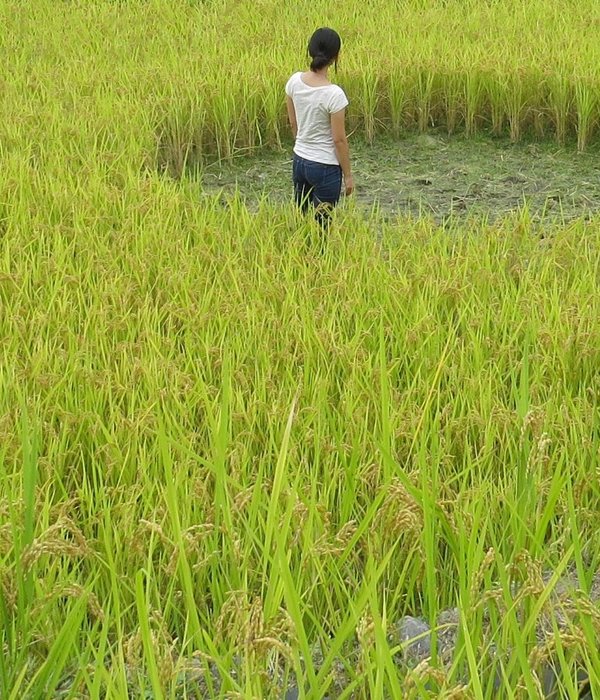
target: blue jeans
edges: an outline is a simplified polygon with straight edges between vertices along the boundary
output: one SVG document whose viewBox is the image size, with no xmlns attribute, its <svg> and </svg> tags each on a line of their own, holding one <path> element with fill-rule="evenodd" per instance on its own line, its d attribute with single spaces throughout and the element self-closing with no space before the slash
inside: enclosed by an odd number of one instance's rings
<svg viewBox="0 0 600 700">
<path fill-rule="evenodd" d="M 295 201 L 305 214 L 312 205 L 315 210 L 315 217 L 322 225 L 328 222 L 330 210 L 338 203 L 341 194 L 342 174 L 340 165 L 323 164 L 307 160 L 295 154 L 293 160 L 293 180 Z"/>
</svg>

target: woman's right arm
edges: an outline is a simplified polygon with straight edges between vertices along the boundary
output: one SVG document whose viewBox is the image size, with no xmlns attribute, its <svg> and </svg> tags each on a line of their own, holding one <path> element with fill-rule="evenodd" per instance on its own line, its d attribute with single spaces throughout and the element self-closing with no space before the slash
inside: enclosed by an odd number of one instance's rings
<svg viewBox="0 0 600 700">
<path fill-rule="evenodd" d="M 344 178 L 345 194 L 348 195 L 352 194 L 354 187 L 352 172 L 351 168 L 348 142 L 345 129 L 345 109 L 343 109 L 331 114 L 331 122 L 332 134 L 336 152 L 342 171 Z"/>
<path fill-rule="evenodd" d="M 295 109 L 292 98 L 288 94 L 286 101 L 289 122 L 294 140 L 296 139 L 297 133 L 297 121 Z"/>
</svg>

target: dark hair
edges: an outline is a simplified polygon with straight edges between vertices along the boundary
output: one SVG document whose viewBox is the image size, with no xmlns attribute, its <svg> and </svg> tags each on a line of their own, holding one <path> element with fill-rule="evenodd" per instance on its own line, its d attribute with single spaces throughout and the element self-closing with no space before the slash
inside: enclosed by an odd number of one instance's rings
<svg viewBox="0 0 600 700">
<path fill-rule="evenodd" d="M 337 65 L 337 59 L 341 46 L 341 39 L 337 32 L 333 29 L 324 27 L 316 30 L 313 34 L 308 45 L 308 53 L 312 60 L 310 66 L 311 71 L 317 71 L 329 65 L 333 62 Z"/>
</svg>

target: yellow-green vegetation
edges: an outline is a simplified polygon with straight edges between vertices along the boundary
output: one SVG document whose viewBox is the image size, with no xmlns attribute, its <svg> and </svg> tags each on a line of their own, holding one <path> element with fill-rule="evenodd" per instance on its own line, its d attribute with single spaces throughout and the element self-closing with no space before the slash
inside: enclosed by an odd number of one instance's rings
<svg viewBox="0 0 600 700">
<path fill-rule="evenodd" d="M 387 2 L 383 0 L 335 3 L 325 8 L 307 0 L 282 5 L 274 0 L 138 1 L 57 2 L 42 0 L 31 3 L 2 0 L 2 68 L 3 149 L 28 137 L 32 154 L 47 168 L 56 157 L 61 172 L 66 164 L 79 165 L 100 159 L 105 166 L 125 170 L 143 161 L 155 166 L 157 140 L 160 145 L 159 161 L 178 171 L 184 160 L 205 153 L 230 154 L 236 149 L 279 144 L 285 130 L 282 90 L 289 73 L 303 67 L 307 38 L 317 25 L 331 24 L 341 33 L 344 42 L 338 78 L 351 97 L 350 127 L 370 138 L 385 128 L 397 134 L 408 128 L 444 124 L 451 130 L 508 132 L 516 139 L 527 130 L 562 140 L 575 135 L 582 149 L 594 134 L 600 112 L 600 48 L 595 31 L 600 24 L 600 4 L 594 0 L 520 0 L 516 2 L 469 0 Z"/>
<path fill-rule="evenodd" d="M 567 697 L 576 697 L 576 664 L 584 670 L 593 692 L 600 693 L 600 660 L 596 639 L 600 616 L 589 595 L 599 563 L 600 223 L 575 222 L 568 227 L 540 230 L 523 213 L 492 226 L 472 222 L 446 231 L 425 220 L 366 218 L 349 205 L 338 212 L 324 248 L 313 221 L 301 221 L 292 207 L 263 202 L 251 213 L 238 198 L 199 197 L 199 184 L 185 175 L 184 160 L 283 140 L 282 82 L 302 61 L 306 36 L 319 24 L 335 25 L 346 41 L 339 76 L 352 101 L 351 126 L 365 136 L 443 121 L 451 128 L 510 130 L 514 138 L 531 126 L 560 140 L 574 134 L 583 148 L 597 123 L 598 45 L 592 40 L 600 9 L 596 2 L 371 2 L 331 4 L 325 12 L 310 2 L 74 2 L 2 0 L 0 9 L 0 548 L 0 697 L 4 698 L 278 698 L 295 685 L 303 698 L 536 697 L 549 660 Z M 439 610 L 458 606 L 461 628 L 450 663 L 433 658 L 415 669 L 404 667 L 393 626 L 405 612 L 435 620 Z M 555 615 L 553 589 L 573 570 L 580 587 Z M 182 179 L 164 177 L 163 165 Z"/>
</svg>

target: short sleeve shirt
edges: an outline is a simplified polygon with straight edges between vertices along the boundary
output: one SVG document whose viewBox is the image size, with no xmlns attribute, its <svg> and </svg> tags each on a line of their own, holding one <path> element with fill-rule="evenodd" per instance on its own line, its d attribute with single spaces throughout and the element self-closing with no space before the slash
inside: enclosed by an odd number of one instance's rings
<svg viewBox="0 0 600 700">
<path fill-rule="evenodd" d="M 329 85 L 314 87 L 303 82 L 301 72 L 296 72 L 288 81 L 285 88 L 287 95 L 292 99 L 296 114 L 298 129 L 294 148 L 294 152 L 301 157 L 311 161 L 325 164 L 340 165 L 335 150 L 330 121 L 331 115 L 345 108 L 349 103 L 344 91 L 337 85 Z"/>
</svg>

